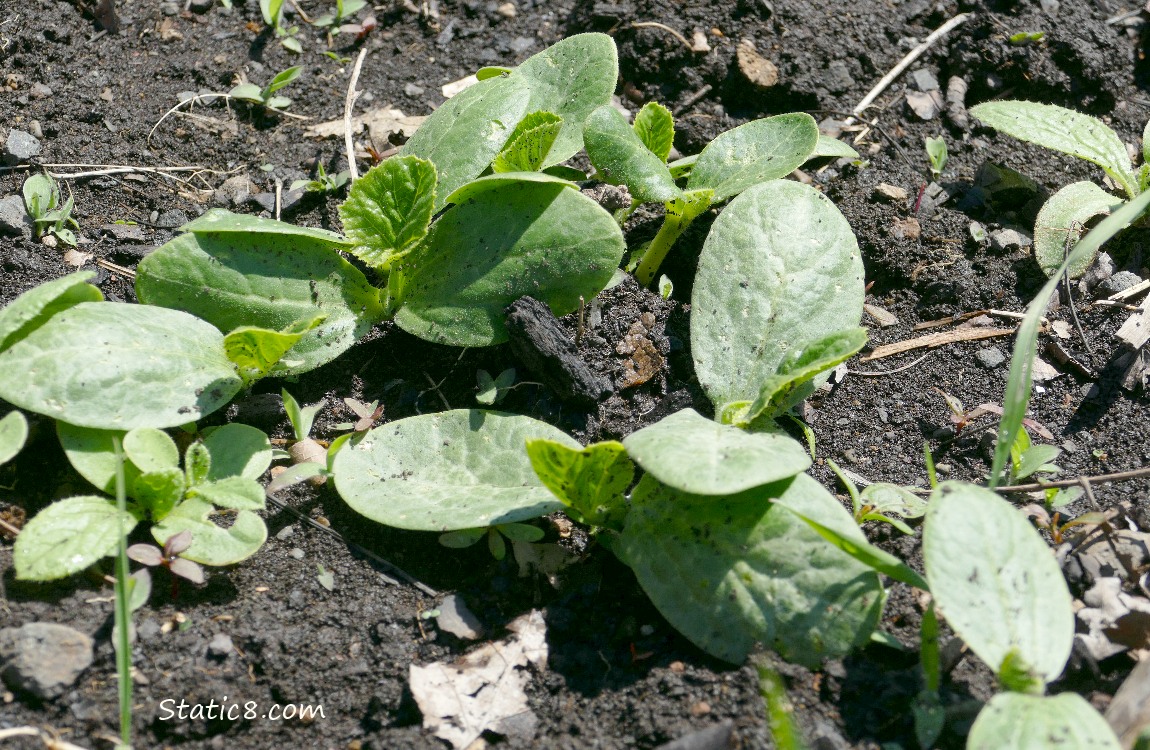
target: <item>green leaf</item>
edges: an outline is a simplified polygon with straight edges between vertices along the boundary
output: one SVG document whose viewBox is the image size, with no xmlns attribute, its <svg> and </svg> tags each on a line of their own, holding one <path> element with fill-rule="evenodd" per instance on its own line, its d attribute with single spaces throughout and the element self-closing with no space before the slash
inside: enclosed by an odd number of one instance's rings
<svg viewBox="0 0 1150 750">
<path fill-rule="evenodd" d="M 303 440 L 309 437 L 313 424 L 315 416 L 325 404 L 324 400 L 310 406 L 301 408 L 296 400 L 285 389 L 281 389 L 281 395 L 286 413 L 293 427 L 294 436 L 298 440 Z"/>
<path fill-rule="evenodd" d="M 671 112 L 664 106 L 656 102 L 647 102 L 635 116 L 632 126 L 633 130 L 645 147 L 665 163 L 673 146 L 674 134 L 674 120 Z"/>
<path fill-rule="evenodd" d="M 545 166 L 555 165 L 565 161 L 583 148 L 583 126 L 589 115 L 597 108 L 610 102 L 618 80 L 618 64 L 615 43 L 611 37 L 600 33 L 584 33 L 569 37 L 530 57 L 514 70 L 506 81 L 523 80 L 531 94 L 526 111 L 549 111 L 562 117 L 562 128 L 545 161 Z"/>
<path fill-rule="evenodd" d="M 537 172 L 543 165 L 550 150 L 562 127 L 562 119 L 553 113 L 544 111 L 537 111 L 529 114 L 518 123 L 505 145 L 493 162 L 492 167 L 495 173 L 516 172 Z"/>
<path fill-rule="evenodd" d="M 281 360 L 270 372 L 276 376 L 299 374 L 329 362 L 351 346 L 385 316 L 378 292 L 360 271 L 339 255 L 338 250 L 347 246 L 314 236 L 315 229 L 307 233 L 243 231 L 206 232 L 197 230 L 173 239 L 142 260 L 137 269 L 136 292 L 141 302 L 189 311 L 226 332 L 246 325 L 280 331 L 299 321 L 324 316 L 324 322 L 306 333 L 288 352 L 289 363 Z"/>
<path fill-rule="evenodd" d="M 270 95 L 294 81 L 301 75 L 302 70 L 302 66 L 294 66 L 286 69 L 275 76 L 268 84 L 263 93 Z"/>
<path fill-rule="evenodd" d="M 249 83 L 244 83 L 235 86 L 229 90 L 228 95 L 233 98 L 258 103 L 263 103 L 263 90 L 257 85 Z"/>
<path fill-rule="evenodd" d="M 500 151 L 516 125 L 529 110 L 530 88 L 522 76 L 488 78 L 464 90 L 436 109 L 400 150 L 400 156 L 417 156 L 431 161 L 435 166 L 438 176 L 438 189 L 434 206 L 436 212 L 448 203 L 446 197 L 484 172 Z M 537 110 L 548 107 L 533 107 Z"/>
<path fill-rule="evenodd" d="M 506 524 L 501 524 L 495 527 L 497 531 L 508 539 L 515 542 L 530 543 L 538 542 L 545 537 L 545 531 L 537 526 L 520 523 L 510 523 Z"/>
<path fill-rule="evenodd" d="M 923 541 L 923 556 L 933 596 L 950 626 L 987 665 L 997 670 L 1012 651 L 1046 683 L 1058 678 L 1070 653 L 1075 627 L 1071 598 L 1061 571 L 1048 545 L 1018 510 L 991 491 L 968 484 L 943 481 L 928 503 Z"/>
<path fill-rule="evenodd" d="M 17 410 L 13 410 L 0 420 L 0 465 L 8 462 L 20 452 L 26 442 L 28 434 L 28 425 L 27 420 L 22 413 Z"/>
<path fill-rule="evenodd" d="M 161 520 L 173 510 L 183 497 L 185 489 L 185 475 L 177 467 L 159 468 L 141 473 L 132 482 L 128 494 L 137 501 L 140 507 L 149 512 L 153 520 Z"/>
<path fill-rule="evenodd" d="M 17 579 L 44 581 L 62 578 L 85 569 L 113 551 L 122 535 L 130 533 L 137 523 L 137 517 L 129 512 L 121 514 L 112 500 L 95 496 L 80 496 L 57 501 L 42 510 L 23 527 L 14 544 L 13 557 Z"/>
<path fill-rule="evenodd" d="M 211 469 L 207 478 L 213 481 L 235 476 L 255 480 L 259 479 L 272 463 L 272 448 L 267 435 L 262 431 L 246 424 L 232 423 L 216 428 L 206 435 L 203 443 L 211 455 Z"/>
<path fill-rule="evenodd" d="M 336 455 L 333 466 L 338 491 L 352 509 L 370 519 L 394 527 L 417 530 L 444 531 L 483 527 L 535 518 L 563 507 L 539 481 L 524 450 L 525 441 L 535 438 L 551 439 L 578 449 L 578 443 L 554 427 L 530 418 L 483 410 L 456 410 L 402 419 L 371 430 L 359 443 L 345 447 Z"/>
<path fill-rule="evenodd" d="M 860 156 L 857 151 L 841 140 L 820 134 L 814 150 L 811 154 L 809 158 L 823 157 L 842 158 L 852 158 L 856 159 Z"/>
<path fill-rule="evenodd" d="M 1069 184 L 1058 191 L 1044 203 L 1037 216 L 1034 233 L 1034 257 L 1048 276 L 1052 275 L 1062 264 L 1088 222 L 1096 216 L 1109 214 L 1123 202 L 1088 180 Z M 1071 278 L 1081 277 L 1093 262 L 1097 251 L 1078 258 L 1067 270 Z"/>
<path fill-rule="evenodd" d="M 668 164 L 668 168 L 672 175 L 677 180 L 689 176 L 694 166 L 698 159 L 698 154 L 682 158 Z"/>
<path fill-rule="evenodd" d="M 113 438 L 122 438 L 127 434 L 122 431 L 96 429 L 71 425 L 57 420 L 56 425 L 58 437 L 69 462 L 78 473 L 100 490 L 108 494 L 115 494 L 116 459 L 113 442 Z M 129 460 L 124 460 L 125 486 L 129 489 L 141 471 Z"/>
<path fill-rule="evenodd" d="M 623 442 L 630 456 L 646 471 L 671 488 L 698 495 L 728 495 L 791 477 L 808 469 L 812 461 L 800 443 L 781 432 L 752 433 L 710 420 L 688 407 L 626 437 Z"/>
<path fill-rule="evenodd" d="M 1057 471 L 1057 468 L 1048 462 L 1055 460 L 1061 453 L 1060 449 L 1051 445 L 1034 445 L 1022 453 L 1015 477 L 1017 479 L 1027 478 L 1040 471 L 1044 472 Z"/>
<path fill-rule="evenodd" d="M 224 209 L 214 208 L 179 228 L 184 232 L 216 234 L 227 233 L 252 233 L 262 235 L 284 235 L 322 241 L 335 245 L 346 246 L 354 244 L 354 241 L 334 232 L 317 228 L 305 227 L 246 214 L 237 214 Z"/>
<path fill-rule="evenodd" d="M 487 535 L 487 527 L 478 528 L 462 529 L 441 534 L 438 538 L 438 542 L 443 546 L 456 549 L 466 548 L 472 546 Z"/>
<path fill-rule="evenodd" d="M 422 250 L 402 260 L 392 271 L 403 302 L 394 320 L 403 329 L 428 341 L 458 346 L 489 346 L 507 341 L 503 310 L 513 301 L 526 294 L 547 303 L 558 316 L 577 310 L 581 298 L 591 299 L 609 282 L 625 250 L 623 235 L 613 217 L 588 197 L 558 185 L 519 182 L 477 195 L 470 201 L 453 208 L 435 223 Z"/>
<path fill-rule="evenodd" d="M 38 285 L 20 295 L 8 305 L 0 310 L 0 353 L 36 330 L 54 315 L 82 302 L 97 302 L 103 300 L 103 295 L 95 286 L 85 283 L 97 275 L 92 271 L 79 271 L 58 279 Z"/>
<path fill-rule="evenodd" d="M 229 360 L 233 362 L 247 386 L 264 377 L 283 359 L 285 354 L 308 332 L 321 324 L 325 316 L 318 316 L 308 321 L 298 321 L 279 331 L 252 326 L 239 326 L 226 335 L 224 341 L 224 348 Z"/>
<path fill-rule="evenodd" d="M 477 385 L 478 391 L 476 395 L 476 401 L 482 405 L 489 406 L 495 403 L 498 392 L 498 389 L 492 376 L 486 370 L 480 369 L 477 372 Z"/>
<path fill-rule="evenodd" d="M 282 8 L 285 0 L 260 0 L 259 5 L 265 24 L 270 27 L 277 27 L 280 23 Z"/>
<path fill-rule="evenodd" d="M 125 435 L 123 445 L 126 456 L 133 464 L 145 472 L 159 471 L 179 467 L 179 450 L 172 438 L 159 429 L 145 427 L 133 429 Z"/>
<path fill-rule="evenodd" d="M 1133 198 L 1139 193 L 1129 155 L 1117 134 L 1097 118 L 1058 106 L 1025 101 L 991 101 L 970 108 L 969 113 L 987 125 L 1019 139 L 1091 162 L 1099 166 Z"/>
<path fill-rule="evenodd" d="M 688 190 L 711 188 L 714 192 L 716 202 L 735 196 L 754 185 L 786 176 L 809 158 L 818 144 L 819 134 L 814 118 L 804 113 L 790 113 L 753 121 L 721 134 L 703 149 L 694 165 L 688 183 Z"/>
<path fill-rule="evenodd" d="M 347 199 L 338 209 L 348 236 L 358 244 L 351 252 L 370 266 L 386 271 L 394 260 L 410 251 L 427 233 L 435 203 L 437 180 L 435 166 L 429 161 L 413 156 L 389 158 L 371 169 L 351 186 Z"/>
<path fill-rule="evenodd" d="M 24 409 L 88 427 L 128 429 L 143 426 L 164 428 L 193 422 L 223 406 L 238 392 L 242 383 L 223 351 L 223 336 L 209 324 L 183 312 L 126 303 L 84 302 L 54 316 L 30 335 L 0 354 L 0 371 L 23 373 L 20 378 L 0 378 L 0 397 Z"/>
<path fill-rule="evenodd" d="M 190 487 L 200 484 L 208 480 L 211 470 L 211 455 L 209 449 L 201 442 L 197 441 L 189 444 L 185 450 L 184 461 L 186 486 Z"/>
<path fill-rule="evenodd" d="M 691 344 L 698 379 L 715 405 L 758 398 L 760 390 L 794 350 L 859 324 L 864 296 L 863 267 L 854 233 L 838 209 L 816 190 L 796 182 L 774 181 L 753 187 L 731 202 L 716 220 L 702 250 L 692 295 Z"/>
<path fill-rule="evenodd" d="M 827 543 L 801 519 L 774 501 L 800 496 L 807 511 L 832 526 L 854 523 L 833 497 L 806 474 L 725 497 L 690 495 L 663 485 L 647 474 L 634 491 L 625 529 L 612 548 L 632 569 L 657 608 L 678 631 L 711 655 L 738 664 L 758 640 L 784 657 L 814 669 L 823 659 L 837 657 L 867 642 L 882 611 L 883 593 L 877 574 Z"/>
<path fill-rule="evenodd" d="M 570 447 L 567 443 L 544 439 L 527 440 L 526 450 L 534 471 L 542 483 L 567 506 L 568 512 L 583 523 L 620 530 L 627 509 L 625 493 L 634 479 L 634 466 L 623 445 L 615 440 L 592 444 L 581 450 Z"/>
<path fill-rule="evenodd" d="M 480 195 L 489 191 L 496 190 L 523 183 L 540 183 L 556 185 L 571 188 L 578 191 L 580 186 L 568 179 L 545 172 L 506 172 L 486 175 L 467 183 L 456 190 L 446 198 L 446 203 L 450 204 L 459 205 L 471 200 Z"/>
<path fill-rule="evenodd" d="M 945 168 L 948 161 L 948 152 L 945 139 L 940 136 L 938 137 L 928 137 L 924 139 L 924 145 L 929 161 L 932 175 L 937 179 Z"/>
<path fill-rule="evenodd" d="M 588 117 L 583 134 L 588 156 L 603 180 L 615 184 L 625 184 L 634 199 L 640 202 L 663 202 L 673 200 L 681 194 L 664 161 L 649 150 L 623 117 L 612 105 L 608 104 L 597 109 Z"/>
<path fill-rule="evenodd" d="M 979 714 L 970 730 L 966 745 L 969 750 L 1050 750 L 1054 748 L 1075 748 L 1081 750 L 1118 750 L 1122 747 L 1108 723 L 1082 696 L 1074 693 L 1065 693 L 1044 697 L 1009 692 L 996 694 Z"/>
<path fill-rule="evenodd" d="M 241 510 L 261 510 L 265 508 L 265 497 L 264 488 L 255 480 L 240 476 L 233 476 L 196 485 L 188 491 L 188 496 L 200 498 L 220 507 Z"/>
<path fill-rule="evenodd" d="M 160 523 L 152 527 L 152 535 L 161 546 L 172 536 L 185 530 L 191 532 L 193 539 L 192 546 L 182 554 L 183 558 L 206 565 L 219 566 L 235 564 L 253 555 L 267 540 L 267 528 L 261 518 L 250 510 L 240 510 L 228 528 L 223 529 L 210 519 L 214 509 L 210 502 L 199 498 L 188 498 L 183 502 Z"/>
<path fill-rule="evenodd" d="M 492 78 L 509 75 L 514 69 L 501 66 L 484 66 L 475 73 L 477 80 L 482 81 Z"/>
<path fill-rule="evenodd" d="M 926 500 L 901 486 L 888 483 L 873 483 L 864 488 L 861 493 L 861 501 L 880 513 L 893 513 L 906 518 L 919 518 L 925 514 L 927 504 Z"/>
<path fill-rule="evenodd" d="M 647 286 L 653 281 L 656 273 L 673 244 L 698 216 L 708 210 L 714 201 L 714 193 L 709 189 L 683 191 L 681 195 L 666 203 L 664 222 L 656 236 L 647 247 L 635 271 L 635 277 L 640 285 Z"/>
</svg>

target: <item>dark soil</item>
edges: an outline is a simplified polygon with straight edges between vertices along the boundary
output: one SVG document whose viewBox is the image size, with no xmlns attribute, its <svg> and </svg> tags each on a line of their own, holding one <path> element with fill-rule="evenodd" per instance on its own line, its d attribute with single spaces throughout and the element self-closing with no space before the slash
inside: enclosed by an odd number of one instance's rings
<svg viewBox="0 0 1150 750">
<path fill-rule="evenodd" d="M 491 64 L 514 64 L 573 32 L 612 32 L 619 46 L 624 102 L 659 100 L 678 111 L 677 148 L 693 154 L 718 133 L 755 117 L 806 109 L 821 119 L 848 110 L 916 43 L 959 11 L 976 14 L 910 67 L 969 81 L 968 105 L 1001 95 L 1052 102 L 1102 116 L 1127 142 L 1136 144 L 1150 112 L 1144 46 L 1136 28 L 1104 21 L 1125 8 L 1115 2 L 1066 2 L 1046 12 L 1037 0 L 964 2 L 627 0 L 619 3 L 520 0 L 511 19 L 486 0 L 441 1 L 438 19 L 423 18 L 391 0 L 378 7 L 360 84 L 362 109 L 385 103 L 417 116 L 441 103 L 440 86 Z M 325 57 L 322 33 L 301 24 L 304 55 L 293 56 L 264 31 L 256 0 L 165 15 L 165 4 L 119 1 L 120 31 L 107 33 L 80 1 L 37 4 L 0 0 L 0 142 L 11 127 L 41 135 L 43 164 L 203 166 L 174 180 L 148 174 L 69 179 L 88 263 L 108 299 L 134 301 L 130 277 L 94 262 L 99 259 L 128 268 L 212 204 L 212 190 L 231 174 L 248 174 L 263 191 L 314 173 L 314 163 L 344 169 L 342 140 L 308 140 L 302 122 L 241 106 L 202 105 L 149 131 L 184 91 L 228 91 L 240 74 L 261 83 L 289 65 L 304 65 L 304 75 L 287 89 L 293 112 L 320 121 L 341 118 L 350 66 Z M 163 576 L 137 623 L 135 729 L 138 747 L 226 747 L 437 748 L 407 688 L 408 666 L 451 658 L 469 647 L 419 616 L 439 601 L 342 542 L 285 512 L 269 512 L 270 542 L 249 561 L 171 593 Z M 737 748 L 771 748 L 755 672 L 709 659 L 669 627 L 642 593 L 629 569 L 593 545 L 555 579 L 520 578 L 514 560 L 495 561 L 481 545 L 463 551 L 440 547 L 433 536 L 385 529 L 351 513 L 329 486 L 285 492 L 289 504 L 440 592 L 459 591 L 495 638 L 504 624 L 534 607 L 544 610 L 551 653 L 549 669 L 530 680 L 530 704 L 540 723 L 533 738 L 490 738 L 511 748 L 650 748 L 729 719 Z M 996 250 L 971 238 L 969 224 L 1031 226 L 1039 199 L 987 205 L 970 190 L 984 161 L 1016 169 L 1050 192 L 1076 179 L 1101 179 L 1102 171 L 977 127 L 919 118 L 904 103 L 904 75 L 870 111 L 879 121 L 860 147 L 866 166 L 834 165 L 807 174 L 840 207 L 858 236 L 872 289 L 868 301 L 897 315 L 900 323 L 883 329 L 868 318 L 872 346 L 912 338 L 916 323 L 985 308 L 1020 311 L 1045 279 L 1025 249 Z M 942 346 L 917 365 L 887 377 L 852 375 L 816 397 L 806 415 L 818 439 L 817 477 L 832 487 L 827 458 L 871 480 L 925 484 L 922 447 L 928 441 L 944 476 L 978 481 L 988 469 L 987 420 L 956 435 L 938 387 L 971 407 L 1002 398 L 1007 364 L 985 370 L 974 357 L 981 347 L 1010 351 L 1009 339 Z M 615 346 L 645 311 L 657 319 L 650 336 L 665 361 L 657 376 L 583 412 L 538 386 L 516 387 L 499 407 L 551 421 L 585 441 L 619 438 L 684 406 L 711 409 L 692 376 L 686 311 L 696 255 L 710 221 L 699 220 L 664 268 L 676 286 L 671 302 L 626 283 L 601 297 L 602 321 L 583 338 L 582 355 L 618 384 L 625 360 Z M 817 673 L 780 663 L 800 725 L 816 748 L 916 746 L 909 704 L 920 687 L 916 664 L 920 604 L 908 588 L 894 583 L 882 627 L 911 649 L 907 654 L 876 644 Z M 497 372 L 517 364 L 508 347 L 463 351 L 430 345 L 385 324 L 342 358 L 288 386 L 301 403 L 328 399 L 314 433 L 322 437 L 351 417 L 341 398 L 381 399 L 386 420 L 473 403 L 476 369 Z M 71 625 L 98 640 L 96 660 L 70 692 L 53 702 L 0 692 L 0 727 L 42 725 L 85 747 L 107 747 L 118 734 L 110 588 L 97 573 L 50 585 L 15 582 L 9 541 L 0 543 L 0 626 L 46 621 Z M 1122 312 L 1097 306 L 1080 312 L 1094 355 L 1074 336 L 1063 344 L 1098 377 L 1067 371 L 1035 394 L 1031 412 L 1066 450 L 1058 461 L 1069 476 L 1137 468 L 1150 461 L 1150 413 L 1145 396 L 1122 391 L 1110 358 Z M 31 516 L 52 499 L 84 492 L 43 420 L 19 460 L 0 470 L 0 511 Z M 160 703 L 168 698 L 203 704 L 223 700 L 322 705 L 326 717 L 309 722 L 161 720 Z M 70 273 L 61 249 L 6 236 L 0 239 L 0 305 L 40 282 Z M 978 705 L 996 690 L 990 672 L 968 656 L 950 673 L 942 695 L 953 715 L 940 746 L 960 747 Z M 944 135 L 951 158 L 941 181 L 955 196 L 939 208 L 914 210 L 916 195 L 929 176 L 922 138 Z M 1131 665 L 1116 656 L 1096 674 L 1072 667 L 1063 682 L 1103 708 Z M 261 396 L 283 385 L 267 382 L 219 419 L 239 419 L 284 437 L 287 420 Z M 779 67 L 779 85 L 758 91 L 738 73 L 734 46 L 747 38 Z M 284 215 L 289 221 L 338 230 L 337 195 L 311 195 Z M 1110 250 L 1118 266 L 1146 276 L 1146 233 L 1134 230 Z M 921 569 L 918 540 L 872 524 L 870 537 Z M 647 20 L 706 34 L 713 51 L 697 55 L 664 30 L 630 26 Z M 1147 482 L 1097 487 L 1099 503 L 1147 502 Z M 653 235 L 658 216 L 640 213 L 627 228 L 636 241 Z M 857 371 L 892 370 L 920 356 L 914 353 L 849 367 Z M 18 193 L 27 171 L 0 172 L 0 197 Z M 206 655 L 217 633 L 229 634 L 236 650 L 223 659 Z M 140 223 L 137 239 L 117 239 L 106 226 L 122 219 Z M 875 199 L 879 182 L 903 187 L 910 198 L 893 203 Z M 1006 41 L 1016 31 L 1044 31 L 1043 42 L 1019 48 Z M 922 235 L 901 239 L 895 225 L 915 216 Z M 317 582 L 318 565 L 335 574 L 331 592 Z M 336 55 L 355 56 L 345 34 L 335 39 Z M 330 9 L 318 0 L 301 5 L 312 17 Z"/>
</svg>

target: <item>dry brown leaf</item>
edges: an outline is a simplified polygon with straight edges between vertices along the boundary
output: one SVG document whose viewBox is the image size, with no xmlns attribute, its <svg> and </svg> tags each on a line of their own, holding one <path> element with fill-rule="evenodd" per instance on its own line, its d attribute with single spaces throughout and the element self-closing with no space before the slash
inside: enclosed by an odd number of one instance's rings
<svg viewBox="0 0 1150 750">
<path fill-rule="evenodd" d="M 426 116 L 409 116 L 399 110 L 387 107 L 379 107 L 352 118 L 352 134 L 361 133 L 366 126 L 372 138 L 378 143 L 386 143 L 389 135 L 396 132 L 408 139 L 426 119 Z M 304 132 L 308 137 L 319 138 L 344 137 L 344 119 L 338 118 L 306 127 Z"/>
<path fill-rule="evenodd" d="M 1012 335 L 1016 329 L 997 329 L 970 328 L 930 334 L 904 341 L 878 347 L 859 360 L 866 362 L 921 348 L 934 348 L 951 343 L 976 340 L 1002 336 Z"/>
</svg>

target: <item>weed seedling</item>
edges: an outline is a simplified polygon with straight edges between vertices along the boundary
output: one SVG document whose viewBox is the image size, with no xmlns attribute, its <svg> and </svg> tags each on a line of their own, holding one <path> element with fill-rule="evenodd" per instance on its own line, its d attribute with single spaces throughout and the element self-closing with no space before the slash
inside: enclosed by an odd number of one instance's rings
<svg viewBox="0 0 1150 750">
<path fill-rule="evenodd" d="M 477 388 L 476 401 L 482 405 L 489 406 L 500 403 L 511 389 L 515 387 L 516 372 L 514 368 L 508 368 L 500 373 L 497 377 L 493 378 L 489 372 L 483 369 L 477 370 Z"/>
<path fill-rule="evenodd" d="M 948 150 L 944 139 L 940 136 L 935 138 L 929 137 L 925 139 L 925 149 L 928 157 L 932 179 L 936 181 L 941 177 L 942 173 L 945 168 L 948 161 Z"/>
<path fill-rule="evenodd" d="M 383 415 L 384 407 L 376 400 L 369 403 L 365 403 L 352 398 L 344 398 L 344 404 L 359 418 L 355 423 L 348 422 L 335 425 L 335 430 L 348 431 L 358 434 L 367 433 Z"/>
<path fill-rule="evenodd" d="M 513 542 L 532 543 L 540 541 L 545 535 L 544 530 L 536 526 L 520 523 L 506 523 L 484 528 L 465 529 L 441 534 L 438 540 L 441 545 L 451 548 L 462 548 L 469 547 L 486 537 L 490 553 L 497 560 L 503 560 L 506 555 L 506 544 L 503 537 Z"/>
<path fill-rule="evenodd" d="M 260 0 L 259 5 L 266 25 L 273 30 L 275 35 L 280 41 L 283 47 L 295 53 L 302 53 L 302 47 L 296 36 L 299 30 L 298 26 L 287 27 L 283 26 L 283 13 L 285 0 Z"/>
<path fill-rule="evenodd" d="M 264 88 L 252 83 L 241 83 L 232 88 L 227 95 L 232 98 L 262 105 L 271 110 L 282 110 L 291 105 L 291 99 L 283 96 L 279 96 L 275 93 L 297 79 L 301 75 L 302 66 L 293 66 L 277 74 Z"/>
<path fill-rule="evenodd" d="M 322 163 L 318 161 L 316 165 L 317 173 L 316 178 L 311 180 L 294 180 L 289 189 L 294 190 L 301 188 L 309 192 L 324 193 L 337 191 L 350 182 L 350 171 L 344 170 L 332 175 L 327 174 Z"/>
<path fill-rule="evenodd" d="M 364 8 L 367 4 L 366 0 L 336 0 L 336 5 L 334 13 L 328 13 L 319 17 L 314 20 L 314 25 L 326 28 L 339 27 L 344 24 L 347 20 Z"/>
<path fill-rule="evenodd" d="M 180 577 L 197 584 L 202 584 L 205 580 L 204 569 L 197 563 L 180 556 L 192 546 L 192 532 L 185 530 L 170 537 L 164 544 L 162 549 L 150 544 L 134 544 L 127 548 L 127 556 L 140 564 L 150 567 L 163 567 L 173 574 L 172 589 L 173 599 L 178 593 L 176 577 Z"/>
<path fill-rule="evenodd" d="M 34 225 L 38 237 L 48 233 L 69 246 L 74 246 L 78 243 L 71 227 L 78 229 L 80 225 L 71 217 L 74 201 L 72 195 L 61 205 L 61 196 L 59 188 L 55 180 L 47 174 L 38 174 L 30 177 L 24 184 L 22 189 L 26 210 Z"/>
</svg>

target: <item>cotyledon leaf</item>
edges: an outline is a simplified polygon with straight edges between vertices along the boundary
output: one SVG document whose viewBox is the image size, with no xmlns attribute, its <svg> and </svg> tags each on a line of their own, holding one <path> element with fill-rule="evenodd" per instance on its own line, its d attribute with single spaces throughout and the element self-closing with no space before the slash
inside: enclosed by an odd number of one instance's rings
<svg viewBox="0 0 1150 750">
<path fill-rule="evenodd" d="M 859 326 L 864 296 L 863 267 L 855 236 L 845 218 L 829 200 L 813 188 L 794 182 L 778 180 L 753 186 L 729 204 L 714 223 L 701 253 L 692 296 L 691 336 L 693 357 L 699 380 L 715 405 L 757 399 L 762 384 L 775 373 L 790 352 L 832 334 Z"/>
<path fill-rule="evenodd" d="M 524 447 L 528 439 L 549 439 L 580 450 L 578 443 L 554 427 L 528 417 L 483 410 L 456 410 L 402 419 L 371 430 L 357 444 L 347 446 L 336 455 L 333 466 L 337 490 L 353 510 L 377 522 L 400 528 L 438 532 L 490 526 L 535 518 L 564 507 L 537 478 Z"/>
<path fill-rule="evenodd" d="M 795 477 L 728 496 L 694 495 L 666 487 L 647 474 L 634 491 L 624 531 L 612 546 L 616 554 L 635 571 L 639 581 L 658 609 L 676 629 L 709 654 L 731 662 L 742 662 L 757 641 L 777 650 L 785 658 L 815 668 L 823 659 L 841 656 L 868 640 L 881 614 L 884 593 L 877 574 L 827 542 L 795 514 L 771 501 L 801 494 L 805 512 L 838 529 L 853 523 L 847 513 L 816 481 L 801 473 Z"/>
<path fill-rule="evenodd" d="M 82 302 L 95 302 L 103 300 L 103 294 L 95 286 L 85 283 L 95 277 L 95 271 L 77 271 L 64 277 L 43 283 L 25 292 L 0 310 L 0 352 L 25 337 L 55 314 Z"/>
<path fill-rule="evenodd" d="M 308 238 L 344 246 L 353 245 L 354 241 L 337 233 L 317 228 L 307 227 L 245 214 L 239 214 L 213 207 L 202 215 L 180 227 L 182 232 L 205 233 L 252 233 L 264 235 L 273 234 Z"/>
<path fill-rule="evenodd" d="M 579 191 L 579 185 L 565 178 L 544 172 L 506 172 L 485 175 L 465 184 L 446 197 L 445 202 L 449 204 L 459 205 L 483 193 L 512 185 L 516 183 L 530 182 L 556 184 Z"/>
<path fill-rule="evenodd" d="M 661 482 L 677 490 L 700 495 L 728 495 L 793 476 L 808 469 L 812 461 L 803 446 L 782 432 L 752 433 L 707 419 L 692 409 L 684 409 L 627 436 L 623 443 L 632 459 Z"/>
<path fill-rule="evenodd" d="M 80 426 L 105 429 L 164 428 L 194 422 L 229 402 L 243 384 L 223 350 L 223 335 L 213 326 L 182 311 L 113 302 L 84 302 L 55 315 L 27 337 L 0 354 L 0 371 L 20 375 L 0 378 L 0 397 L 19 407 Z"/>
<path fill-rule="evenodd" d="M 663 202 L 672 200 L 681 194 L 664 161 L 649 149 L 616 109 L 610 105 L 606 105 L 595 110 L 587 119 L 583 136 L 589 159 L 604 179 L 614 184 L 625 184 L 634 199 L 640 202 Z"/>
<path fill-rule="evenodd" d="M 799 167 L 815 152 L 819 138 L 818 128 L 813 118 L 806 113 L 790 113 L 752 121 L 721 134 L 703 149 L 693 167 L 687 185 L 688 190 L 713 189 L 716 202 L 735 196 L 753 185 L 783 177 Z"/>
<path fill-rule="evenodd" d="M 1074 748 L 1078 750 L 1118 750 L 1122 747 L 1109 724 L 1082 696 L 1069 692 L 1051 696 L 1038 696 L 1007 692 L 996 695 L 982 708 L 970 730 L 966 746 L 970 750 L 1049 750 L 1053 748 Z"/>
<path fill-rule="evenodd" d="M 1124 201 L 1108 193 L 1097 185 L 1087 180 L 1068 184 L 1059 190 L 1044 203 L 1036 218 L 1034 236 L 1034 248 L 1035 258 L 1048 277 L 1057 271 L 1085 228 L 1087 222 L 1099 215 L 1107 215 Z M 1076 278 L 1085 273 L 1096 257 L 1096 252 L 1079 258 L 1067 267 L 1067 272 L 1071 278 Z"/>
</svg>

